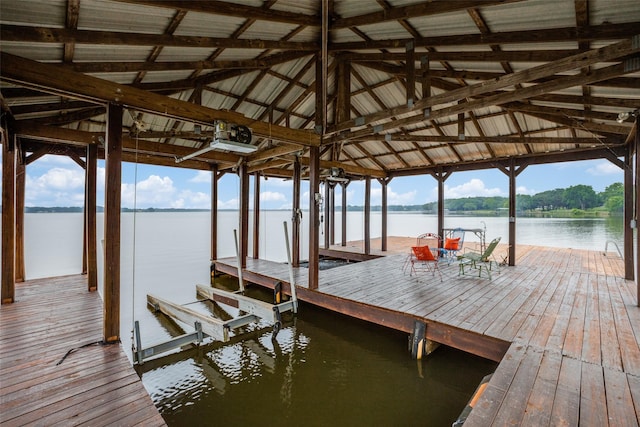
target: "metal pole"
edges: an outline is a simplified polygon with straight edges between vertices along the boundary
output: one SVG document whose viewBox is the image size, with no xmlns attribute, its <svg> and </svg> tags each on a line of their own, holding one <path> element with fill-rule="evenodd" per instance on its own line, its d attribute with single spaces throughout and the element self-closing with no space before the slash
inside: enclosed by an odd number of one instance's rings
<svg viewBox="0 0 640 427">
<path fill-rule="evenodd" d="M 242 273 L 241 257 L 238 242 L 237 229 L 234 229 L 234 237 L 236 250 L 237 266 L 238 275 L 239 287 L 240 292 L 244 292 L 244 287 Z"/>
<path fill-rule="evenodd" d="M 287 222 L 285 220 L 283 223 L 284 229 L 286 249 L 288 261 L 291 293 L 292 298 L 293 302 L 293 312 L 297 314 L 297 299 L 295 283 L 292 262 L 288 232 Z"/>
</svg>

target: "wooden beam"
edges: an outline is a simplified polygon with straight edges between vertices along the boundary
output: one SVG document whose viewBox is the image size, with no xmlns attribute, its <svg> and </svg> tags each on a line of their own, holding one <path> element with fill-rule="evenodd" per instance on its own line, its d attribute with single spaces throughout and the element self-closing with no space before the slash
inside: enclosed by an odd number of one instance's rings
<svg viewBox="0 0 640 427">
<path fill-rule="evenodd" d="M 365 190 L 364 213 L 364 252 L 367 256 L 371 253 L 371 229 L 370 231 L 371 221 L 370 217 L 371 215 L 371 177 L 366 175 L 365 180 Z"/>
<path fill-rule="evenodd" d="M 122 145 L 122 127 L 123 109 L 122 105 L 108 104 L 107 109 L 107 127 L 105 149 L 105 180 L 104 229 L 105 240 L 104 247 L 104 278 L 103 301 L 104 305 L 103 328 L 103 342 L 108 343 L 118 342 L 120 338 L 120 269 L 121 201 L 121 181 Z"/>
<path fill-rule="evenodd" d="M 25 154 L 22 150 L 19 143 L 16 157 L 15 176 L 15 275 L 15 282 L 23 282 L 26 280 L 25 267 L 25 248 L 24 237 L 25 230 L 24 226 L 25 196 L 26 172 L 26 163 Z"/>
<path fill-rule="evenodd" d="M 87 277 L 87 285 L 89 291 L 96 291 L 98 286 L 97 253 L 97 231 L 96 227 L 97 223 L 96 213 L 97 203 L 97 170 L 98 146 L 94 144 L 87 145 L 85 179 L 85 219 L 86 241 Z"/>
<path fill-rule="evenodd" d="M 260 174 L 257 172 L 253 174 L 254 188 L 254 193 L 253 197 L 254 201 L 253 222 L 253 250 L 252 257 L 255 259 L 259 259 L 260 228 Z"/>
<path fill-rule="evenodd" d="M 412 108 L 402 106 L 350 120 L 339 124 L 333 131 L 338 131 L 387 119 L 397 115 L 420 112 L 425 108 L 473 97 L 537 79 L 550 76 L 600 62 L 608 61 L 638 52 L 640 48 L 640 35 L 636 35 L 634 40 L 630 39 L 576 55 L 571 56 L 549 63 L 510 74 L 492 81 L 459 88 L 418 100 Z M 576 85 L 571 78 L 578 80 L 575 76 L 568 76 L 568 80 L 558 77 L 552 81 L 535 86 L 539 90 L 529 96 L 539 95 L 551 90 L 541 90 L 544 85 L 552 86 L 555 81 L 566 81 Z M 617 74 L 593 80 L 596 81 L 632 72 L 633 70 L 624 72 L 624 68 Z M 583 76 L 585 81 L 589 81 L 588 76 Z M 515 96 L 514 100 L 522 98 Z M 526 88 L 531 91 L 532 87 Z"/>
<path fill-rule="evenodd" d="M 429 120 L 455 115 L 464 112 L 526 99 L 539 94 L 563 89 L 613 77 L 621 74 L 634 72 L 639 64 L 635 62 L 623 63 L 591 71 L 590 73 L 559 77 L 549 82 L 523 88 L 517 91 L 510 91 L 475 99 L 465 103 L 430 111 Z M 422 114 L 416 115 L 356 131 L 344 133 L 336 137 L 327 139 L 327 143 L 332 143 L 336 140 L 350 139 L 390 130 L 420 122 L 425 120 Z M 437 97 L 433 95 L 430 99 Z M 418 104 L 424 101 L 420 100 Z"/>
<path fill-rule="evenodd" d="M 630 37 L 637 34 L 640 22 L 631 22 L 627 23 L 619 23 L 615 25 L 607 24 L 597 25 L 578 30 L 575 26 L 560 28 L 549 28 L 533 30 L 502 32 L 495 32 L 489 35 L 474 33 L 432 37 L 414 38 L 416 47 L 431 47 L 502 44 L 507 40 L 511 43 L 518 44 L 530 43 L 592 41 L 617 40 Z M 402 49 L 409 39 L 368 40 L 362 41 L 333 43 L 329 44 L 329 50 L 333 52 L 342 51 L 388 49 Z"/>
<path fill-rule="evenodd" d="M 248 253 L 249 223 L 249 175 L 247 169 L 246 163 L 242 162 L 238 168 L 238 174 L 240 182 L 239 222 L 238 243 L 239 247 L 241 268 L 246 268 L 246 264 Z"/>
<path fill-rule="evenodd" d="M 470 0 L 458 0 L 450 2 L 439 2 L 425 1 L 405 6 L 390 8 L 380 11 L 344 18 L 340 18 L 336 19 L 332 22 L 331 29 L 334 30 L 396 20 L 402 20 L 419 17 L 430 16 L 484 6 L 488 6 L 507 3 L 522 0 L 490 0 L 486 1 Z"/>
<path fill-rule="evenodd" d="M 388 216 L 388 199 L 387 197 L 388 193 L 387 188 L 389 179 L 380 179 L 379 182 L 381 186 L 381 194 L 382 198 L 381 203 L 381 251 L 387 251 L 387 238 L 388 230 L 387 232 Z"/>
<path fill-rule="evenodd" d="M 213 261 L 217 259 L 217 251 L 218 221 L 218 181 L 221 175 L 218 172 L 217 165 L 213 164 L 211 167 L 211 216 L 210 220 L 211 225 L 210 244 L 210 260 Z"/>
<path fill-rule="evenodd" d="M 347 190 L 348 182 L 341 183 L 342 189 L 342 195 L 341 218 L 342 222 L 341 237 L 341 246 L 346 247 L 347 239 Z"/>
<path fill-rule="evenodd" d="M 6 304 L 13 303 L 15 299 L 15 186 L 15 181 L 17 148 L 15 138 L 4 128 L 0 135 L 2 139 L 2 249 L 2 258 L 3 262 L 1 276 L 1 304 Z"/>
<path fill-rule="evenodd" d="M 565 144 L 569 145 L 602 143 L 602 140 L 594 137 L 579 137 L 575 138 L 569 137 L 555 137 L 503 136 L 487 136 L 477 137 L 465 136 L 464 141 L 459 141 L 457 136 L 439 135 L 417 135 L 397 133 L 382 135 L 373 135 L 366 137 L 351 140 L 348 142 L 377 141 L 386 141 L 390 142 L 399 141 L 430 142 L 446 143 L 467 144 L 471 143 L 478 144 L 529 144 L 533 145 L 542 144 Z M 625 142 L 621 138 L 615 141 L 616 144 L 621 144 Z"/>
<path fill-rule="evenodd" d="M 0 29 L 0 38 L 6 41 L 10 41 L 26 43 L 69 43 L 98 45 L 135 46 L 154 46 L 204 48 L 245 49 L 276 49 L 314 52 L 319 50 L 319 46 L 315 43 L 305 42 L 294 42 L 278 40 L 266 40 L 242 38 L 223 38 L 192 36 L 178 36 L 166 34 L 153 34 L 112 31 L 84 30 L 48 27 L 40 27 L 13 25 L 3 25 Z"/>
<path fill-rule="evenodd" d="M 310 159 L 309 160 L 309 224 L 308 277 L 308 285 L 310 290 L 317 290 L 319 286 L 319 228 L 320 224 L 319 215 L 319 184 L 320 180 L 319 173 L 320 166 L 319 163 L 319 147 L 311 147 L 309 150 Z"/>
<path fill-rule="evenodd" d="M 301 219 L 302 212 L 300 208 L 301 184 L 301 167 L 299 157 L 296 156 L 296 159 L 293 164 L 292 215 L 292 263 L 292 267 L 299 267 L 300 259 L 300 230 L 302 218 Z"/>
<path fill-rule="evenodd" d="M 316 15 L 310 15 L 292 12 L 286 10 L 266 9 L 261 7 L 251 6 L 240 3 L 236 3 L 214 0 L 201 1 L 195 0 L 115 0 L 121 2 L 138 4 L 142 4 L 173 9 L 180 9 L 200 13 L 229 16 L 249 19 L 292 24 L 302 26 L 320 26 L 320 17 Z"/>
<path fill-rule="evenodd" d="M 636 221 L 635 226 L 637 239 L 636 243 L 635 264 L 637 269 L 640 269 L 640 244 L 638 244 L 639 234 L 640 234 L 638 224 L 638 214 L 640 211 L 640 135 L 640 116 L 636 115 L 635 124 L 635 137 L 632 143 L 633 149 L 635 153 L 635 181 L 634 185 L 635 191 L 635 203 Z M 637 304 L 640 308 L 640 272 L 636 270 L 635 275 L 637 288 L 636 293 Z"/>
<path fill-rule="evenodd" d="M 115 102 L 145 112 L 211 126 L 215 120 L 222 120 L 250 127 L 255 135 L 306 145 L 319 145 L 319 136 L 308 131 L 297 130 L 255 121 L 238 113 L 213 109 L 146 91 L 74 72 L 64 67 L 41 63 L 2 52 L 0 58 L 0 71 L 4 80 L 58 94 L 64 94 L 81 99 L 102 103 Z"/>
</svg>

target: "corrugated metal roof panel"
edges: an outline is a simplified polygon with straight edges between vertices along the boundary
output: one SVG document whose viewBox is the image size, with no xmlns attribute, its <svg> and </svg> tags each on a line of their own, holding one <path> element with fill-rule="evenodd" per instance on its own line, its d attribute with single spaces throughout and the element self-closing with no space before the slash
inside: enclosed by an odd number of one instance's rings
<svg viewBox="0 0 640 427">
<path fill-rule="evenodd" d="M 238 37 L 241 39 L 249 39 L 272 40 L 280 40 L 299 26 L 294 24 L 280 23 L 276 24 L 272 22 L 259 20 L 255 22 Z"/>
<path fill-rule="evenodd" d="M 152 51 L 152 47 L 146 46 L 126 46 L 104 45 L 78 44 L 74 50 L 74 62 L 92 62 L 96 61 L 101 62 L 144 62 Z"/>
<path fill-rule="evenodd" d="M 188 12 L 176 30 L 174 34 L 178 36 L 194 36 L 207 37 L 228 38 L 237 30 L 241 27 L 246 20 L 245 18 L 215 15 L 206 13 L 192 12 Z"/>
<path fill-rule="evenodd" d="M 67 0 L 51 0 L 47 1 L 37 0 L 23 0 L 17 1 L 4 1 L 0 2 L 0 16 L 3 23 L 15 25 L 40 26 L 59 28 L 63 28 L 65 21 L 67 4 Z"/>
<path fill-rule="evenodd" d="M 526 28 L 527 30 L 571 27 L 575 26 L 575 9 L 574 2 L 567 1 L 547 0 L 529 0 L 501 5 L 500 7 L 490 7 L 482 8 L 482 14 L 488 27 L 493 33 L 513 31 L 520 31 Z"/>
<path fill-rule="evenodd" d="M 462 34 L 478 34 L 479 30 L 469 15 L 466 11 L 459 11 L 440 14 L 436 16 L 430 16 L 414 18 L 407 20 L 419 33 L 422 37 L 435 37 Z"/>
<path fill-rule="evenodd" d="M 162 7 L 149 7 L 145 5 L 139 5 L 128 3 L 116 2 L 108 0 L 82 0 L 78 20 L 78 29 L 84 29 L 110 31 L 143 33 L 150 34 L 163 34 L 176 11 Z"/>
<path fill-rule="evenodd" d="M 42 43 L 36 43 L 14 42 L 1 41 L 1 45 L 2 51 L 10 54 L 38 61 L 47 62 L 60 62 L 63 56 L 64 48 L 64 44 Z"/>
</svg>

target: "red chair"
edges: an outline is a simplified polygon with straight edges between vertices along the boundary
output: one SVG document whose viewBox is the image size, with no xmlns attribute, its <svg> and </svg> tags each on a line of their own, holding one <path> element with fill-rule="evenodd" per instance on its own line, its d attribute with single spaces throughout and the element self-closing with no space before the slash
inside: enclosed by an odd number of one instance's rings
<svg viewBox="0 0 640 427">
<path fill-rule="evenodd" d="M 409 268 L 410 275 L 416 274 L 420 271 L 430 271 L 435 277 L 435 272 L 437 271 L 442 282 L 442 276 L 439 268 L 437 256 L 438 252 L 438 247 L 436 246 L 433 250 L 427 245 L 418 245 L 416 246 L 412 246 L 412 251 L 405 262 L 404 270 L 405 269 Z M 429 233 L 429 238 L 436 238 L 436 245 L 439 240 L 439 236 Z M 417 239 L 419 244 L 425 239 L 424 234 Z"/>
</svg>

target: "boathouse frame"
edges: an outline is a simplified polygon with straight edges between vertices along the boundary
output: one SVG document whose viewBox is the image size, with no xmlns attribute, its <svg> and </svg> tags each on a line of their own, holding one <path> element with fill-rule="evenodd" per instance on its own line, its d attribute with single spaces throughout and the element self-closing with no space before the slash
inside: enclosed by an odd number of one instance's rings
<svg viewBox="0 0 640 427">
<path fill-rule="evenodd" d="M 455 172 L 494 168 L 504 173 L 509 183 L 509 265 L 514 265 L 516 257 L 516 185 L 518 175 L 531 165 L 604 158 L 624 170 L 624 239 L 625 279 L 638 279 L 633 264 L 640 265 L 640 251 L 633 245 L 640 208 L 638 97 L 591 97 L 590 87 L 602 81 L 637 92 L 637 77 L 624 79 L 640 70 L 638 22 L 625 22 L 615 26 L 589 24 L 588 1 L 575 1 L 576 28 L 543 36 L 540 30 L 523 27 L 519 32 L 492 34 L 481 15 L 501 1 L 456 3 L 432 12 L 428 1 L 414 6 L 391 6 L 384 12 L 340 17 L 327 0 L 322 0 L 318 16 L 228 4 L 216 1 L 218 12 L 189 1 L 177 9 L 163 37 L 145 37 L 144 31 L 128 33 L 129 42 L 114 32 L 78 29 L 78 2 L 69 0 L 64 32 L 43 24 L 41 28 L 5 23 L 0 29 L 3 41 L 0 78 L 8 87 L 2 89 L 2 255 L 1 304 L 14 304 L 16 282 L 24 281 L 24 196 L 27 165 L 46 154 L 67 155 L 86 170 L 86 182 L 83 272 L 87 274 L 89 292 L 97 289 L 96 187 L 97 159 L 105 160 L 104 325 L 104 342 L 119 341 L 121 162 L 137 162 L 174 167 L 173 157 L 189 155 L 196 147 L 172 142 L 182 125 L 158 135 L 138 133 L 134 142 L 131 124 L 125 129 L 125 110 L 209 129 L 217 119 L 250 127 L 261 145 L 258 152 L 249 155 L 215 152 L 182 162 L 179 167 L 212 171 L 211 259 L 218 258 L 216 238 L 218 179 L 225 173 L 238 173 L 240 185 L 240 260 L 244 268 L 248 257 L 250 180 L 254 181 L 253 258 L 259 257 L 260 176 L 293 178 L 293 218 L 300 208 L 300 180 L 309 180 L 309 290 L 318 289 L 320 254 L 335 243 L 335 185 L 326 180 L 326 169 L 341 168 L 351 180 L 364 179 L 365 187 L 363 256 L 371 255 L 371 180 L 376 178 L 382 187 L 382 251 L 387 250 L 387 187 L 393 178 L 414 175 L 431 175 L 438 184 L 438 230 L 444 230 L 444 182 Z M 292 68 L 285 87 L 268 104 L 256 101 L 264 110 L 249 118 L 237 109 L 212 108 L 203 103 L 203 90 L 225 97 L 227 91 L 194 77 L 187 88 L 192 91 L 188 101 L 166 95 L 162 84 L 123 84 L 90 75 L 96 72 L 126 72 L 128 66 L 144 74 L 187 66 L 186 61 L 166 66 L 149 56 L 141 65 L 73 62 L 73 47 L 98 42 L 133 47 L 149 44 L 161 51 L 163 47 L 190 46 L 197 40 L 172 36 L 182 19 L 191 12 L 213 16 L 242 16 L 271 23 L 284 22 L 318 27 L 319 40 L 290 43 L 288 34 L 272 42 L 230 37 L 225 41 L 207 37 L 198 40 L 211 48 L 234 49 L 281 49 L 285 54 L 243 62 L 247 69 L 266 70 L 311 55 L 310 61 Z M 433 69 L 432 63 L 457 60 L 437 51 L 429 38 L 420 37 L 407 19 L 458 12 L 469 14 L 486 40 L 468 35 L 469 43 L 490 46 L 484 57 L 465 52 L 476 61 L 491 60 L 506 70 L 499 75 L 467 69 Z M 560 133 L 568 130 L 573 137 L 542 137 L 537 142 L 520 128 L 511 135 L 483 134 L 477 114 L 486 108 L 503 108 L 515 128 L 519 125 L 513 114 L 526 114 L 555 125 Z M 36 94 L 62 98 L 52 115 L 67 114 L 69 103 L 77 103 L 76 120 L 38 120 L 28 117 L 40 111 L 35 107 L 14 115 L 11 100 Z M 329 35 L 346 28 L 358 29 L 397 20 L 411 37 L 384 40 L 379 37 L 358 42 L 330 41 Z M 400 81 L 405 97 L 402 104 L 388 106 L 362 75 L 364 66 Z M 558 53 L 524 51 L 510 54 L 501 50 L 500 43 L 576 41 L 580 48 Z M 63 46 L 64 56 L 58 64 L 14 54 L 20 44 L 55 43 Z M 293 109 L 281 106 L 289 92 L 302 84 L 307 95 L 314 93 L 313 111 L 299 128 L 289 124 L 302 114 L 295 109 L 307 98 L 301 96 Z M 544 107 L 544 102 L 562 103 L 561 89 L 582 87 L 583 97 L 572 97 L 568 102 L 581 101 L 580 120 L 569 116 L 568 107 Z M 598 101 L 610 109 L 618 101 L 620 111 L 635 114 L 635 123 L 615 124 L 615 113 L 597 112 Z M 515 72 L 508 62 L 521 60 L 526 54 L 547 65 Z M 484 145 L 490 156 L 479 157 L 456 148 L 457 143 Z M 300 220 L 293 220 L 293 265 L 299 265 Z M 341 245 L 346 244 L 346 182 L 342 182 Z M 427 121 L 438 131 L 438 135 L 412 134 L 410 126 Z M 394 144 L 409 142 L 421 160 L 411 163 Z M 365 115 L 355 106 L 354 99 L 363 92 L 373 101 L 366 108 L 376 111 Z M 68 124 L 89 122 L 96 117 L 105 117 L 98 130 L 81 130 Z M 450 118 L 458 134 L 446 135 L 434 120 Z M 485 83 L 457 85 L 442 77 L 464 80 L 469 72 Z M 138 8 L 173 8 L 172 2 L 156 4 L 142 1 Z M 237 63 L 218 61 L 219 69 L 232 75 Z M 320 217 L 324 215 L 324 248 L 320 248 Z M 457 45 L 440 35 L 432 40 L 446 46 Z M 364 154 L 360 159 L 344 148 L 351 145 Z M 438 161 L 429 151 L 450 150 Z M 315 77 L 307 84 L 300 83 L 311 69 Z M 274 124 L 274 111 L 284 112 L 284 119 Z M 494 148 L 517 144 L 525 151 Z M 238 107 L 248 97 L 249 91 L 236 99 Z M 608 42 L 603 48 L 591 48 L 593 42 Z M 471 124 L 481 136 L 468 136 Z M 180 82 L 164 82 L 179 91 Z M 546 96 L 537 103 L 520 102 Z M 533 144 L 545 145 L 543 150 L 532 149 Z M 324 181 L 325 195 L 320 194 L 320 184 Z M 324 214 L 318 208 L 324 198 Z M 283 76 L 273 69 L 271 75 Z"/>
</svg>

